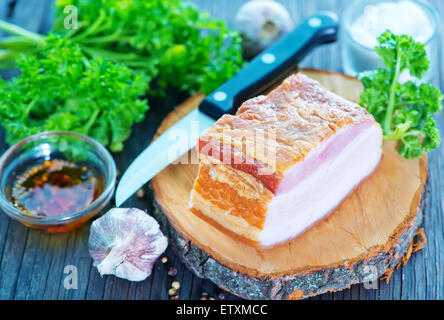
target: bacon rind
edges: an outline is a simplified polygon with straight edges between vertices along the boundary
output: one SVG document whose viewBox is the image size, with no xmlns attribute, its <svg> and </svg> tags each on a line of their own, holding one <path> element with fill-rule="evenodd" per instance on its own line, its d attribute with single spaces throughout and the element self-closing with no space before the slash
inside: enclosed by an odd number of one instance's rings
<svg viewBox="0 0 444 320">
<path fill-rule="evenodd" d="M 266 96 L 260 96 L 246 101 L 239 109 L 236 115 L 225 115 L 220 119 L 199 138 L 197 148 L 201 162 L 198 175 L 191 193 L 190 210 L 213 225 L 218 225 L 221 231 L 239 235 L 239 239 L 247 239 L 246 243 L 259 243 L 258 233 L 263 229 L 269 204 L 278 191 L 279 186 L 287 172 L 296 164 L 302 161 L 325 140 L 330 138 L 342 128 L 347 126 L 372 123 L 377 125 L 374 119 L 365 109 L 322 88 L 319 83 L 302 74 L 297 74 L 289 77 L 278 87 Z M 256 140 L 257 135 L 262 138 Z"/>
<path fill-rule="evenodd" d="M 229 158 L 228 165 L 252 175 L 267 187 L 271 192 L 275 193 L 287 170 L 293 166 L 296 162 L 303 161 L 309 152 L 344 126 L 355 124 L 365 121 L 374 121 L 373 117 L 363 108 L 336 95 L 322 88 L 319 83 L 302 74 L 298 73 L 289 77 L 277 88 L 267 96 L 260 96 L 246 101 L 239 109 L 236 115 L 225 115 L 220 119 L 199 138 L 197 151 L 218 161 Z M 256 146 L 268 151 L 268 154 L 274 154 L 275 164 L 269 163 L 267 157 L 261 159 L 245 152 L 245 127 L 250 132 L 261 132 L 264 136 L 272 132 L 277 141 L 268 140 L 268 145 Z M 276 169 L 272 174 L 260 174 L 260 169 L 273 167 Z M 231 144 L 226 144 L 223 140 L 229 140 Z M 235 157 L 241 149 L 241 156 Z"/>
</svg>

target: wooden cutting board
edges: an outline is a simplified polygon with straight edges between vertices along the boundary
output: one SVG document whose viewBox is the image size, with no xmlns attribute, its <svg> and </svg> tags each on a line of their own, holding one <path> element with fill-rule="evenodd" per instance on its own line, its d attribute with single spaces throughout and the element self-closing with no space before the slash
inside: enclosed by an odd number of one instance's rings
<svg viewBox="0 0 444 320">
<path fill-rule="evenodd" d="M 422 221 L 421 200 L 427 176 L 427 157 L 415 160 L 407 160 L 398 155 L 394 143 L 385 143 L 382 162 L 373 175 L 362 183 L 330 216 L 290 242 L 268 250 L 262 250 L 250 247 L 225 234 L 194 215 L 188 210 L 189 196 L 199 165 L 185 164 L 171 165 L 158 174 L 152 181 L 152 185 L 158 210 L 157 214 L 169 236 L 170 245 L 183 262 L 198 276 L 209 279 L 219 286 L 239 296 L 249 299 L 299 299 L 331 291 L 338 291 L 357 283 L 374 281 L 387 271 L 393 269 L 410 246 Z M 304 70 L 302 72 L 320 82 L 325 88 L 353 101 L 358 101 L 362 86 L 359 80 L 341 74 L 324 71 Z M 191 97 L 166 117 L 158 130 L 159 135 L 198 106 L 204 97 L 198 94 Z"/>
</svg>

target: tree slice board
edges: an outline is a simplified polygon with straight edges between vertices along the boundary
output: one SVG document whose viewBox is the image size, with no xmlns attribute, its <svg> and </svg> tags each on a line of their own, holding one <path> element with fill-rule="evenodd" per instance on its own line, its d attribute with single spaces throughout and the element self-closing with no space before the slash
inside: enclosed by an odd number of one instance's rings
<svg viewBox="0 0 444 320">
<path fill-rule="evenodd" d="M 196 164 L 172 164 L 157 175 L 152 181 L 158 217 L 169 235 L 170 245 L 187 267 L 200 277 L 210 279 L 217 285 L 239 296 L 249 299 L 299 299 L 331 291 L 338 291 L 356 283 L 376 280 L 385 272 L 396 265 L 411 243 L 422 220 L 421 200 L 427 176 L 427 157 L 415 160 L 407 160 L 398 155 L 394 143 L 385 143 L 382 162 L 374 174 L 364 181 L 332 214 L 292 241 L 268 250 L 254 248 L 238 241 L 197 217 L 188 210 L 189 196 L 198 168 Z M 324 71 L 303 70 L 304 73 L 320 82 L 324 87 L 352 101 L 358 101 L 362 86 L 359 80 L 341 74 Z M 198 93 L 186 101 L 166 117 L 158 130 L 159 135 L 198 106 L 204 97 Z M 190 158 L 192 151 L 183 157 Z"/>
</svg>

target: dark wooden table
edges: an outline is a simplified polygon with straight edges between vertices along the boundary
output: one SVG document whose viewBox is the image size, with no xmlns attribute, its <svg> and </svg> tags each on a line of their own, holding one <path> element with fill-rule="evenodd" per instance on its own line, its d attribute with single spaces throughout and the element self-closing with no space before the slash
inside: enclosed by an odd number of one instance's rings
<svg viewBox="0 0 444 320">
<path fill-rule="evenodd" d="M 179 293 L 181 299 L 199 299 L 204 292 L 216 298 L 222 291 L 209 281 L 197 278 L 178 261 L 169 248 L 164 255 L 169 259 L 165 265 L 160 260 L 156 263 L 153 273 L 146 281 L 134 283 L 111 276 L 100 277 L 89 256 L 87 244 L 89 229 L 89 223 L 75 231 L 59 235 L 49 235 L 30 229 L 10 219 L 4 214 L 0 214 L 0 299 L 167 299 L 171 282 L 177 280 L 182 284 Z M 412 256 L 408 264 L 395 272 L 389 284 L 379 280 L 378 289 L 367 290 L 360 284 L 341 292 L 325 294 L 314 299 L 444 299 L 444 236 L 443 232 L 444 220 L 444 145 L 430 154 L 430 184 L 431 192 L 426 200 L 424 228 L 428 241 L 424 249 Z M 125 150 L 115 156 L 120 172 L 124 171 L 136 155 L 146 147 L 163 117 L 187 96 L 181 94 L 171 94 L 165 99 L 151 100 L 152 110 L 148 112 L 146 121 L 136 126 L 131 137 L 126 144 Z M 44 33 L 50 29 L 52 21 L 52 0 L 0 0 L 0 18 L 37 32 Z M 281 0 L 290 11 L 295 21 L 300 21 L 304 18 L 321 10 L 331 10 L 340 15 L 345 6 L 349 4 L 350 0 Z M 303 61 L 302 66 L 338 71 L 342 70 L 339 43 L 318 49 Z M 231 24 L 235 12 L 245 0 L 193 0 L 200 8 L 209 12 L 214 16 L 226 20 Z M 78 289 L 64 289 L 64 268 L 71 265 L 78 269 Z M 145 199 L 131 198 L 130 205 L 151 211 L 153 198 L 148 186 Z M 444 90 L 444 70 L 441 62 L 440 71 L 436 81 Z M 432 2 L 444 17 L 444 1 L 439 0 Z M 442 132 L 444 133 L 444 114 L 439 114 L 437 119 Z M 169 267 L 177 267 L 178 273 L 174 278 L 167 274 Z M 0 129 L 0 153 L 7 149 Z M 227 299 L 235 297 L 225 293 Z"/>
</svg>

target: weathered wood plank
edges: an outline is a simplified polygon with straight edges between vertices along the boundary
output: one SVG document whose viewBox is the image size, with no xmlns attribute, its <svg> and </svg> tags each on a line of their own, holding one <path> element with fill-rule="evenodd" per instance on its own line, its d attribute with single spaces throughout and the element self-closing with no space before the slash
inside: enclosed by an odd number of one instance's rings
<svg viewBox="0 0 444 320">
<path fill-rule="evenodd" d="M 38 235 L 35 240 L 37 243 L 37 253 L 34 260 L 34 264 L 25 266 L 25 268 L 29 268 L 29 272 L 31 273 L 31 278 L 26 292 L 20 292 L 20 295 L 24 296 L 27 299 L 36 299 L 37 296 L 41 300 L 43 296 L 41 293 L 43 287 L 43 291 L 44 290 L 48 276 L 49 270 L 49 264 L 51 257 L 52 252 L 49 247 L 50 240 L 50 236 Z"/>
<path fill-rule="evenodd" d="M 70 290 L 72 300 L 73 299 L 85 299 L 87 290 L 89 284 L 88 281 L 89 276 L 93 267 L 93 263 L 90 258 L 88 250 L 88 245 L 89 227 L 90 226 L 86 225 L 81 228 L 75 232 L 75 243 L 73 247 L 73 251 L 72 255 L 69 255 L 68 261 L 65 262 L 65 265 L 72 265 L 76 267 L 78 271 L 78 289 L 74 290 Z M 60 289 L 60 295 L 63 291 L 66 295 L 66 290 Z"/>
<path fill-rule="evenodd" d="M 46 34 L 51 28 L 53 24 L 54 16 L 54 4 L 55 0 L 45 0 L 44 9 L 46 13 L 43 17 L 38 32 L 42 34 Z"/>
<path fill-rule="evenodd" d="M 444 183 L 442 179 L 444 168 L 444 142 L 440 147 L 432 152 L 430 156 L 429 166 L 430 170 L 430 187 L 431 191 L 425 212 L 425 224 L 424 222 L 425 231 L 428 241 L 424 249 L 423 256 L 424 269 L 420 272 L 425 273 L 425 284 L 418 283 L 419 288 L 425 290 L 425 299 L 444 299 L 444 251 L 442 247 L 444 243 L 444 234 L 441 229 L 444 224 Z M 444 62 L 439 58 L 439 69 L 438 76 L 435 82 L 440 85 L 441 91 L 444 91 Z M 435 0 L 430 2 L 437 8 L 441 18 L 441 29 L 442 27 L 442 18 L 444 15 L 444 1 Z M 444 131 L 444 112 L 442 112 L 436 117 L 441 133 L 441 138 L 443 141 Z M 440 31 L 441 41 L 440 52 L 438 56 L 442 58 L 444 41 L 444 34 Z"/>
<path fill-rule="evenodd" d="M 21 271 L 28 272 L 30 266 L 22 264 L 29 260 L 24 260 L 24 254 L 28 237 L 30 230 L 19 223 L 14 221 L 6 221 L 3 215 L 0 222 L 8 227 L 4 228 L 0 228 L 0 232 L 5 235 L 3 245 L 1 262 L 0 267 L 0 299 L 13 299 L 16 293 L 22 295 L 23 292 L 17 292 L 18 281 Z M 32 31 L 38 31 L 44 13 L 42 5 L 45 2 L 36 0 L 30 0 L 26 2 L 8 1 L 4 0 L 0 6 L 2 12 L 3 18 L 13 23 L 24 27 Z M 2 143 L 3 151 L 7 147 Z M 4 238 L 1 236 L 0 239 Z"/>
<path fill-rule="evenodd" d="M 21 264 L 21 269 L 18 275 L 17 285 L 16 286 L 15 299 L 26 299 L 27 297 L 33 276 L 33 266 L 35 266 L 37 260 L 37 256 L 41 254 L 39 250 L 40 235 L 38 232 L 30 231 L 29 234 L 28 239 L 23 257 Z M 37 270 L 39 272 L 41 271 Z"/>
<path fill-rule="evenodd" d="M 14 7 L 13 13 L 10 19 L 13 23 L 18 25 L 26 29 L 31 31 L 38 32 L 42 24 L 45 20 L 48 13 L 49 0 L 33 0 L 17 1 Z"/>
<path fill-rule="evenodd" d="M 27 237 L 29 230 L 21 224 L 14 221 L 15 222 L 10 223 L 6 235 L 6 241 L 2 261 L 0 267 L 0 299 L 13 299 L 16 291 L 17 277 L 22 265 L 23 254 Z"/>
<path fill-rule="evenodd" d="M 426 234 L 429 240 L 423 252 L 416 253 L 406 266 L 394 273 L 389 285 L 380 280 L 378 290 L 368 290 L 360 286 L 354 286 L 350 289 L 340 293 L 325 295 L 321 298 L 344 299 L 421 299 L 425 298 L 432 299 L 442 298 L 444 287 L 443 257 L 444 253 L 439 247 L 443 240 L 443 234 L 440 229 L 443 224 L 443 201 L 444 197 L 443 186 L 439 180 L 442 175 L 443 161 L 443 146 L 432 153 L 430 159 L 430 170 L 432 194 L 428 200 L 429 204 L 426 209 L 426 217 L 424 225 L 426 230 Z M 308 1 L 300 0 L 294 1 L 280 0 L 288 8 L 293 19 L 300 21 L 320 9 L 325 10 L 330 10 L 340 15 L 347 4 L 345 0 L 328 1 L 324 0 Z M 340 71 L 342 67 L 340 52 L 341 42 L 335 44 L 319 48 L 300 64 L 304 67 L 310 67 Z M 221 18 L 232 17 L 227 19 L 230 23 L 237 9 L 244 1 L 224 1 L 226 7 L 222 8 L 212 2 L 200 0 L 194 0 L 201 7 L 210 12 L 213 16 Z M 437 8 L 441 16 L 444 12 L 444 2 L 436 1 L 431 1 Z M 442 133 L 444 126 L 442 113 L 437 120 Z M 444 68 L 441 67 L 440 78 L 444 76 Z M 441 78 L 441 89 L 444 83 Z M 230 10 L 231 14 L 224 10 Z"/>
<path fill-rule="evenodd" d="M 0 3 L 0 19 L 5 20 L 10 20 L 15 4 L 15 0 L 1 0 Z M 6 33 L 2 30 L 0 32 L 0 37 L 4 37 Z"/>
<path fill-rule="evenodd" d="M 208 281 L 198 279 L 178 261 L 168 248 L 167 253 L 168 263 L 164 265 L 158 262 L 152 277 L 140 283 L 132 283 L 111 277 L 101 278 L 89 257 L 87 246 L 89 229 L 88 225 L 78 230 L 57 238 L 24 227 L 1 213 L 0 218 L 0 299 L 40 299 L 45 298 L 68 299 L 132 299 L 167 298 L 167 292 L 173 280 L 177 280 L 182 284 L 179 293 L 181 299 L 200 298 L 203 291 L 216 298 L 221 290 Z M 444 184 L 441 180 L 444 166 L 444 147 L 432 152 L 430 159 L 430 187 L 432 191 L 427 200 L 424 225 L 428 241 L 423 251 L 414 255 L 407 265 L 394 272 L 391 281 L 388 285 L 380 281 L 378 290 L 367 290 L 360 286 L 354 286 L 350 289 L 339 293 L 323 295 L 314 299 L 444 299 L 444 236 L 442 229 L 444 222 Z M 33 31 L 46 32 L 50 27 L 52 22 L 51 5 L 54 0 L 0 0 L 0 19 L 5 19 Z M 166 114 L 186 96 L 173 96 L 167 101 L 153 99 L 150 103 L 153 107 L 144 123 L 137 126 L 124 152 L 115 156 L 119 169 L 122 173 L 136 155 L 147 146 L 157 126 Z M 339 14 L 348 3 L 348 0 L 278 0 L 288 8 L 293 19 L 297 22 L 321 9 L 331 10 Z M 340 71 L 342 67 L 340 53 L 340 43 L 318 49 L 302 62 L 302 66 Z M 193 0 L 199 7 L 217 17 L 232 23 L 235 12 L 245 0 L 227 0 L 221 1 Z M 66 290 L 63 286 L 63 270 L 66 265 L 75 265 L 78 271 L 78 290 Z M 146 199 L 133 199 L 127 204 L 152 210 L 152 196 L 146 187 Z M 432 2 L 443 16 L 444 12 L 444 1 L 434 0 Z M 175 266 L 179 272 L 176 277 L 166 275 L 170 266 Z M 444 84 L 444 64 L 440 61 L 440 83 L 442 89 Z M 6 149 L 2 130 L 0 130 L 0 153 Z M 438 118 L 439 128 L 444 129 L 444 117 L 442 113 Z M 227 298 L 234 298 L 230 295 L 226 294 Z"/>
<path fill-rule="evenodd" d="M 6 241 L 7 237 L 7 231 L 9 227 L 9 225 L 11 221 L 5 214 L 2 214 L 0 217 L 0 267 L 3 261 L 3 257 L 5 252 Z"/>
</svg>

